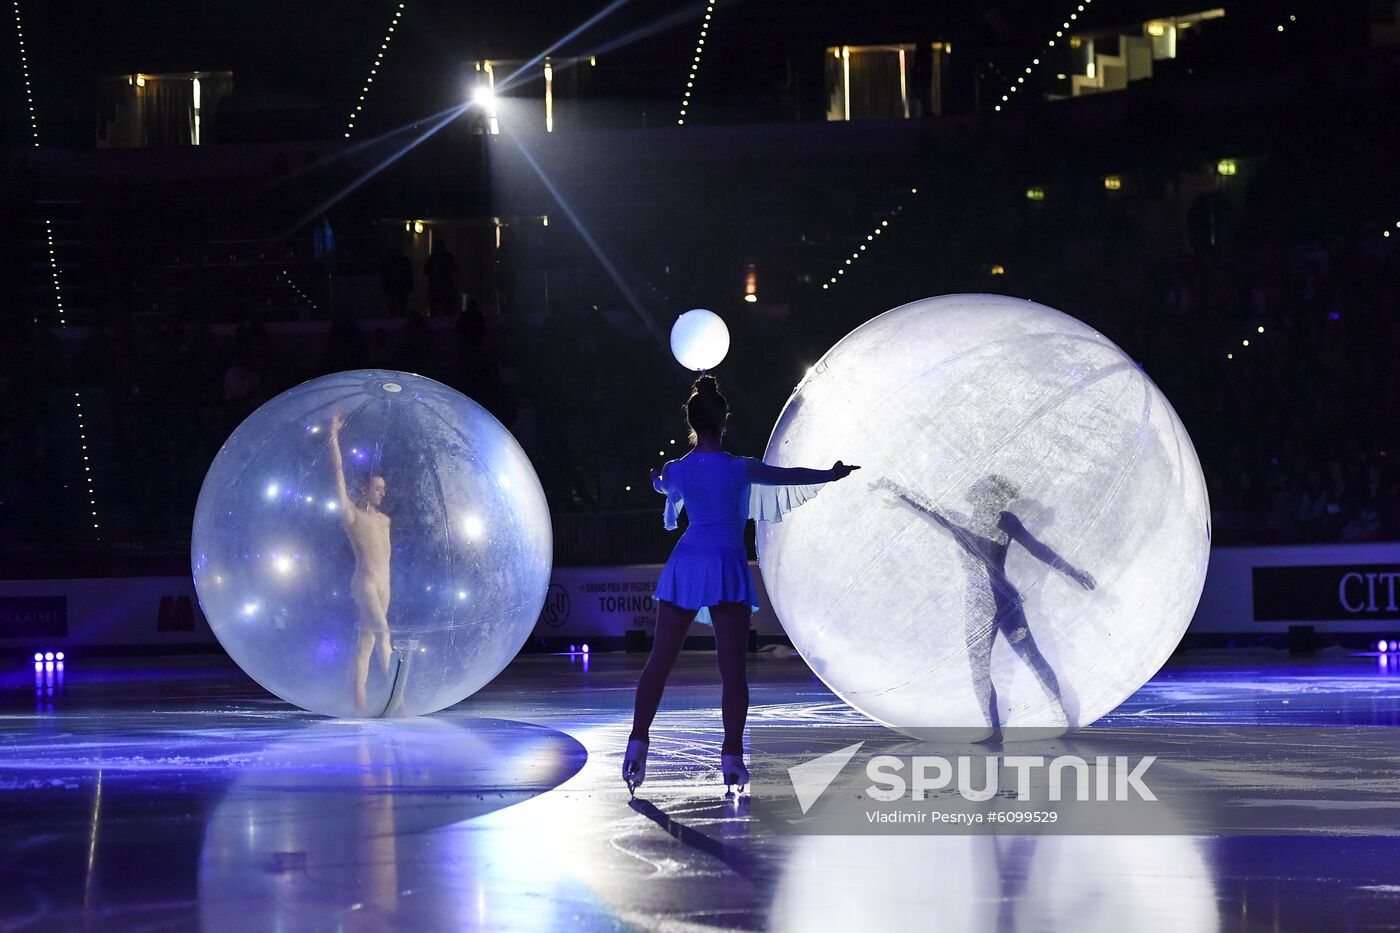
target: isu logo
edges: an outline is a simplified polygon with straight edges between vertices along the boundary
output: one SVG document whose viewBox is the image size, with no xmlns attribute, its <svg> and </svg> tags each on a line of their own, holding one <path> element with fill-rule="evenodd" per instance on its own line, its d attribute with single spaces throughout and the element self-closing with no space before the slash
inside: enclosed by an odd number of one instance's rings
<svg viewBox="0 0 1400 933">
<path fill-rule="evenodd" d="M 545 626 L 552 628 L 560 628 L 567 622 L 570 610 L 570 601 L 567 591 L 560 585 L 556 583 L 550 583 L 541 613 L 541 620 Z"/>
</svg>

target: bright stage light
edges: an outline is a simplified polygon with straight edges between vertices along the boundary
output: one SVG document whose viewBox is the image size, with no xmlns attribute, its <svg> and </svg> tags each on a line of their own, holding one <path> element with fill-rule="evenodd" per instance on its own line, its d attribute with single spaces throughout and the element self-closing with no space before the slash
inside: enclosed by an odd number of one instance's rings
<svg viewBox="0 0 1400 933">
<path fill-rule="evenodd" d="M 472 98 L 473 102 L 484 109 L 489 109 L 493 107 L 495 102 L 495 94 L 493 89 L 485 85 L 479 85 L 472 90 Z"/>
</svg>

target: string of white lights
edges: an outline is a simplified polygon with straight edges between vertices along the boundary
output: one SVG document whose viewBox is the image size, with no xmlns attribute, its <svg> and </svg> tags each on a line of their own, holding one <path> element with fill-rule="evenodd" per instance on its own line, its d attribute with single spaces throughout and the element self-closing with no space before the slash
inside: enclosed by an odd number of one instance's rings
<svg viewBox="0 0 1400 933">
<path fill-rule="evenodd" d="M 358 100 L 350 113 L 344 135 L 347 139 L 351 137 L 351 132 L 355 126 L 355 122 L 362 112 L 367 96 L 385 56 L 389 45 L 399 24 L 406 4 L 400 1 L 397 6 L 387 31 L 381 41 L 380 47 L 358 96 Z"/>
<path fill-rule="evenodd" d="M 708 32 L 712 19 L 716 0 L 708 0 L 703 17 L 701 27 L 680 108 L 677 125 L 684 125 L 687 113 L 690 106 L 695 82 L 698 72 Z"/>
<path fill-rule="evenodd" d="M 57 261 L 53 229 L 51 220 L 45 219 L 46 248 L 50 265 L 51 282 L 59 325 L 66 325 L 66 313 L 64 307 L 61 286 L 60 271 Z"/>
<path fill-rule="evenodd" d="M 1058 40 L 1063 39 L 1080 14 L 1084 12 L 1092 0 L 1082 0 L 1061 24 L 1054 37 L 1048 40 L 1042 50 L 1036 56 L 1032 58 L 1031 62 L 1002 95 L 1001 102 L 995 105 L 994 110 L 999 112 L 1024 85 L 1026 79 L 1032 75 L 1035 69 L 1039 67 L 1043 56 L 1048 57 L 1049 52 L 1056 47 Z"/>
<path fill-rule="evenodd" d="M 896 218 L 903 211 L 903 204 L 892 209 L 872 230 L 851 254 L 822 285 L 822 290 L 828 290 L 839 282 L 846 273 L 848 268 L 867 254 L 868 247 L 889 228 L 891 220 Z M 918 187 L 909 188 L 909 195 L 915 197 L 918 193 Z"/>
<path fill-rule="evenodd" d="M 93 531 L 99 530 L 98 514 L 93 479 L 82 406 L 82 393 L 76 389 L 73 394 L 82 461 L 84 486 L 87 495 Z M 60 273 L 57 262 L 52 224 L 47 218 L 45 222 L 46 243 L 51 270 L 51 282 L 59 324 L 66 327 L 66 313 L 64 309 Z"/>
<path fill-rule="evenodd" d="M 92 526 L 95 531 L 100 527 L 85 426 L 81 391 L 74 390 L 73 398 L 82 459 L 84 484 L 87 495 Z M 33 145 L 37 148 L 40 144 L 37 123 L 37 116 L 27 58 L 19 0 L 13 0 L 16 30 L 19 46 L 21 69 L 24 85 Z M 57 259 L 52 220 L 45 218 L 44 223 L 47 255 L 50 267 L 50 280 L 59 325 L 66 327 L 66 312 L 64 308 L 61 274 Z"/>
<path fill-rule="evenodd" d="M 37 119 L 27 59 L 27 53 L 22 25 L 21 10 L 18 0 L 14 0 L 13 4 L 16 30 L 18 40 L 21 71 L 23 80 L 33 145 L 39 147 L 39 139 L 37 125 Z"/>
<path fill-rule="evenodd" d="M 1240 346 L 1244 349 L 1248 349 L 1251 345 L 1251 338 L 1242 338 Z M 1254 333 L 1259 334 L 1265 334 L 1265 328 L 1262 324 L 1255 327 Z M 1226 352 L 1226 360 L 1234 360 L 1234 352 Z"/>
<path fill-rule="evenodd" d="M 317 310 L 319 305 L 308 295 L 300 289 L 292 279 L 288 271 L 284 269 L 279 277 L 286 283 L 302 302 L 306 303 L 313 310 Z"/>
<path fill-rule="evenodd" d="M 99 529 L 98 514 L 92 475 L 90 456 L 86 442 L 86 427 L 83 419 L 82 402 L 82 394 L 76 390 L 73 392 L 83 466 L 83 476 L 86 486 L 92 522 L 92 527 L 95 531 Z"/>
</svg>

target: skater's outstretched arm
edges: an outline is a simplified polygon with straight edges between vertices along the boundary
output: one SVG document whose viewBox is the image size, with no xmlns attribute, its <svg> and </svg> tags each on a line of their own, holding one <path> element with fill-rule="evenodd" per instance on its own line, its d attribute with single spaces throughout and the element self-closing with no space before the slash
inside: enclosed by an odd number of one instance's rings
<svg viewBox="0 0 1400 933">
<path fill-rule="evenodd" d="M 1090 574 L 1073 566 L 1047 545 L 1034 536 L 1012 512 L 1002 512 L 999 524 L 1011 539 L 1019 543 L 1034 557 L 1063 574 L 1087 590 L 1093 590 L 1097 582 Z"/>
<path fill-rule="evenodd" d="M 861 467 L 853 465 L 847 465 L 838 460 L 829 470 L 794 467 L 787 468 L 770 465 L 756 458 L 746 458 L 747 479 L 751 484 L 766 485 L 815 485 L 830 482 L 844 478 Z"/>
<path fill-rule="evenodd" d="M 744 457 L 745 481 L 749 484 L 748 518 L 765 522 L 781 522 L 784 515 L 814 497 L 827 484 L 844 478 L 859 467 L 837 461 L 831 469 L 787 468 L 767 464 L 758 458 Z"/>
</svg>

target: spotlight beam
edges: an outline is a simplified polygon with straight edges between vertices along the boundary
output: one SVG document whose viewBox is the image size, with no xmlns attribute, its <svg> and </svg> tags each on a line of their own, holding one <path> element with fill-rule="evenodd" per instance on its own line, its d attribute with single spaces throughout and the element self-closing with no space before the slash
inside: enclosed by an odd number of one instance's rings
<svg viewBox="0 0 1400 933">
<path fill-rule="evenodd" d="M 515 134 L 502 132 L 517 148 L 559 206 L 561 210 L 572 222 L 587 245 L 651 336 L 662 346 L 669 346 L 668 338 L 664 336 L 642 305 L 640 300 L 583 224 L 568 201 L 542 169 L 538 163 Z"/>
<path fill-rule="evenodd" d="M 613 0 L 609 4 L 519 67 L 502 81 L 497 90 L 510 87 L 514 81 L 553 52 L 580 35 L 631 0 Z"/>
<path fill-rule="evenodd" d="M 369 139 L 361 140 L 321 161 L 315 168 L 320 169 L 331 163 L 357 154 L 410 129 L 425 120 L 442 121 L 322 204 L 270 241 L 274 243 L 285 239 L 327 210 L 426 139 L 465 110 L 465 106 L 454 106 Z M 678 11 L 661 18 L 650 24 L 609 40 L 575 57 L 586 58 L 604 54 L 640 41 L 695 18 L 695 12 Z M 520 81 L 525 72 L 557 49 L 578 36 L 628 2 L 630 0 L 613 0 L 608 5 L 524 64 L 495 86 L 494 90 L 498 95 Z M 285 184 L 314 169 L 303 169 L 271 183 L 270 188 Z M 549 182 L 544 180 L 563 208 L 565 203 Z M 536 163 L 526 155 L 535 171 L 543 175 Z M 605 267 L 609 268 L 596 246 L 592 245 Z M 568 65 L 561 64 L 556 70 L 574 66 L 575 62 Z M 634 307 L 638 307 L 635 296 L 631 296 Z"/>
<path fill-rule="evenodd" d="M 667 15 L 649 25 L 637 29 L 608 41 L 602 45 L 582 53 L 579 57 L 597 56 L 610 52 L 650 37 L 695 19 L 697 14 L 686 11 L 679 11 Z"/>
<path fill-rule="evenodd" d="M 561 62 L 554 65 L 556 74 L 578 65 L 579 60 L 603 55 L 666 31 L 696 18 L 696 13 L 684 10 L 668 14 L 648 25 L 640 27 L 622 35 L 605 41 L 598 45 L 581 51 L 570 56 L 572 62 Z M 499 93 L 531 77 L 523 73 L 564 42 L 566 38 L 542 53 L 501 81 L 497 82 L 495 90 Z M 582 28 L 573 32 L 571 36 L 581 32 Z"/>
<path fill-rule="evenodd" d="M 322 170 L 336 163 L 375 148 L 385 141 L 409 131 L 426 121 L 437 120 L 444 116 L 461 112 L 461 105 L 454 105 L 439 112 L 416 118 L 412 122 L 387 131 L 377 136 L 342 144 L 339 148 L 320 159 L 312 166 L 299 167 L 285 175 L 262 184 L 251 190 L 258 191 L 271 190 L 292 184 L 311 174 Z"/>
<path fill-rule="evenodd" d="M 462 104 L 433 115 L 440 119 L 401 148 L 392 153 L 345 187 L 304 215 L 283 232 L 272 239 L 273 243 L 282 241 L 321 215 L 434 134 L 466 110 L 471 104 Z"/>
</svg>

